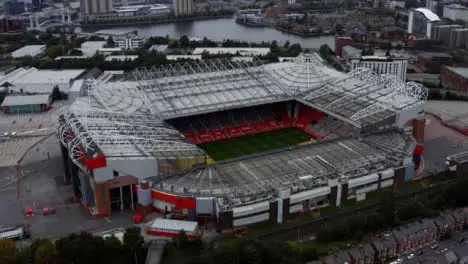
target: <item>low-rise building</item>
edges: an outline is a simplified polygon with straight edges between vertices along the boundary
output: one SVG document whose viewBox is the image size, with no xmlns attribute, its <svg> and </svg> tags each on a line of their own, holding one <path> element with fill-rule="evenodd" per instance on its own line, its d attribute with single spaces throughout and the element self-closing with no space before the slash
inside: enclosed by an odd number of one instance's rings
<svg viewBox="0 0 468 264">
<path fill-rule="evenodd" d="M 362 51 L 358 49 L 351 46 L 346 46 L 342 48 L 342 54 L 341 58 L 345 61 L 347 65 L 350 63 L 350 59 L 354 57 L 361 57 Z"/>
<path fill-rule="evenodd" d="M 367 243 L 364 244 L 359 246 L 348 250 L 351 260 L 351 264 L 372 264 L 374 263 L 375 255 L 375 251 L 371 244 Z"/>
<path fill-rule="evenodd" d="M 339 57 L 343 57 L 343 54 L 342 54 L 344 46 L 352 46 L 353 44 L 353 39 L 350 37 L 336 37 L 335 40 L 335 55 Z"/>
<path fill-rule="evenodd" d="M 140 36 L 132 34 L 130 35 L 122 36 L 115 39 L 116 46 L 123 49 L 137 49 L 143 47 L 144 43 L 145 43 L 146 39 L 144 36 Z"/>
<path fill-rule="evenodd" d="M 391 56 L 361 56 L 359 57 L 352 57 L 349 62 L 351 71 L 360 68 L 365 68 L 373 70 L 377 75 L 386 74 L 393 75 L 398 79 L 404 82 L 406 81 L 406 77 L 408 64 L 408 60 L 404 58 L 400 58 Z"/>
<path fill-rule="evenodd" d="M 149 52 L 153 52 L 166 53 L 168 49 L 168 45 L 152 45 L 148 50 Z"/>
<path fill-rule="evenodd" d="M 205 52 L 209 53 L 210 54 L 230 54 L 235 55 L 237 54 L 241 56 L 262 56 L 266 55 L 270 52 L 270 48 L 260 48 L 238 47 L 232 47 L 226 48 L 222 47 L 218 48 L 206 47 L 198 47 L 200 48 L 195 48 L 195 50 L 191 53 L 194 55 L 200 55 Z"/>
<path fill-rule="evenodd" d="M 437 241 L 438 235 L 438 230 L 436 226 L 432 220 L 424 219 L 417 222 L 406 225 L 393 230 L 393 235 L 398 242 L 398 251 L 400 254 L 404 254 L 415 251 L 423 247 L 431 244 Z"/>
<path fill-rule="evenodd" d="M 387 233 L 389 234 L 385 234 L 381 237 L 376 238 L 372 241 L 372 245 L 375 251 L 375 260 L 380 262 L 381 263 L 387 263 L 389 259 L 392 259 L 396 257 L 398 253 L 398 243 L 395 238 L 391 233 Z"/>
<path fill-rule="evenodd" d="M 25 46 L 12 52 L 11 55 L 14 58 L 18 58 L 30 56 L 30 57 L 34 57 L 39 56 L 45 53 L 47 47 L 45 46 L 47 45 L 29 45 Z"/>
<path fill-rule="evenodd" d="M 50 108 L 50 96 L 46 94 L 42 94 L 40 95 L 12 95 L 6 96 L 4 100 L 1 105 L 2 109 L 5 114 L 16 113 L 36 113 L 48 111 Z"/>
<path fill-rule="evenodd" d="M 34 68 L 19 68 L 11 72 L 0 78 L 0 86 L 8 82 L 8 88 L 10 93 L 27 94 L 27 93 L 36 94 L 50 94 L 55 86 L 59 87 L 60 91 L 67 93 L 72 84 L 73 81 L 80 78 L 85 72 L 85 70 L 41 70 Z"/>
<path fill-rule="evenodd" d="M 105 61 L 133 61 L 137 59 L 138 59 L 138 55 L 112 55 L 105 58 Z"/>
<path fill-rule="evenodd" d="M 443 213 L 438 217 L 434 219 L 434 222 L 437 227 L 438 233 L 438 239 L 441 239 L 448 234 L 449 234 L 455 231 L 457 227 L 456 222 L 452 215 L 447 213 Z"/>
<path fill-rule="evenodd" d="M 442 52 L 423 52 L 418 54 L 418 63 L 425 71 L 431 63 L 437 62 L 438 65 L 442 65 L 450 63 L 452 59 L 452 57 L 450 54 Z"/>
<path fill-rule="evenodd" d="M 441 68 L 440 75 L 441 82 L 442 86 L 448 89 L 463 92 L 468 92 L 468 68 L 458 67 L 445 66 Z"/>
<path fill-rule="evenodd" d="M 449 19 L 453 21 L 460 20 L 464 21 L 468 21 L 468 8 L 462 5 L 458 4 L 452 4 L 448 5 L 445 5 L 443 9 L 443 17 Z"/>
</svg>

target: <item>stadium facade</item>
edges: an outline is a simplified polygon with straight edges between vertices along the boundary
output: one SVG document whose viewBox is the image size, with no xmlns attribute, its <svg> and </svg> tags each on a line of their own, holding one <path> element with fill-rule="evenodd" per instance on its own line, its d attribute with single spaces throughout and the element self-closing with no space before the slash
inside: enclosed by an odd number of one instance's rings
<svg viewBox="0 0 468 264">
<path fill-rule="evenodd" d="M 122 209 L 127 205 L 132 208 L 136 196 L 139 208 L 169 212 L 193 219 L 199 216 L 216 216 L 219 229 L 229 229 L 265 221 L 282 222 L 301 212 L 313 210 L 330 205 L 339 206 L 348 201 L 365 199 L 367 193 L 383 188 L 400 185 L 412 179 L 423 148 L 424 126 L 425 122 L 423 109 L 428 91 L 418 83 L 405 83 L 390 75 L 376 75 L 371 69 L 359 68 L 346 74 L 324 66 L 320 57 L 315 54 L 301 54 L 293 61 L 263 65 L 259 62 L 234 62 L 227 60 L 212 60 L 147 69 L 140 69 L 134 72 L 135 81 L 101 83 L 91 80 L 87 81 L 86 96 L 79 98 L 59 116 L 59 132 L 67 180 L 73 184 L 75 195 L 93 215 L 110 216 L 115 203 Z M 316 142 L 214 163 L 196 144 L 279 129 L 286 127 L 296 127 L 316 138 Z"/>
</svg>

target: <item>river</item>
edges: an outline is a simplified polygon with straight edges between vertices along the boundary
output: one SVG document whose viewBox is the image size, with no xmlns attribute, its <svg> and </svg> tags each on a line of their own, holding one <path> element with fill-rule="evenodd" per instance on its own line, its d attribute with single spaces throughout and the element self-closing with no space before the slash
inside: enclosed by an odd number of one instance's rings
<svg viewBox="0 0 468 264">
<path fill-rule="evenodd" d="M 178 38 L 184 35 L 189 37 L 200 38 L 206 37 L 212 40 L 221 41 L 224 39 L 233 39 L 251 42 L 271 41 L 276 40 L 280 45 L 288 40 L 291 44 L 298 43 L 304 48 L 318 49 L 322 44 L 327 44 L 334 50 L 334 36 L 329 36 L 305 38 L 291 34 L 283 33 L 272 28 L 268 28 L 248 27 L 241 25 L 235 23 L 235 18 L 225 18 L 221 19 L 203 20 L 197 21 L 176 23 L 160 24 L 135 25 L 131 26 L 103 27 L 89 27 L 78 29 L 77 32 L 85 32 L 92 33 L 102 29 L 117 31 L 127 32 L 131 30 L 138 30 L 140 36 L 164 36 L 168 35 L 174 38 Z"/>
</svg>

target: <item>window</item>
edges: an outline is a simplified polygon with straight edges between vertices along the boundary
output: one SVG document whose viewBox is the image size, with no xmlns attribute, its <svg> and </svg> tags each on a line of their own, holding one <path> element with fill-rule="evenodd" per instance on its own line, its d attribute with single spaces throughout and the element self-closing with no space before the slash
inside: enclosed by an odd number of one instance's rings
<svg viewBox="0 0 468 264">
<path fill-rule="evenodd" d="M 119 172 L 114 170 L 113 171 L 113 175 L 114 177 L 118 177 L 119 176 Z"/>
</svg>

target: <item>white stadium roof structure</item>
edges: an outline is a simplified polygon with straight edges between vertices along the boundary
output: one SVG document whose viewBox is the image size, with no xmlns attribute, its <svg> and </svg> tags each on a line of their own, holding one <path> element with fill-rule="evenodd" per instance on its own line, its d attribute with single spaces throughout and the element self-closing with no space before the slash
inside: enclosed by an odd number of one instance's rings
<svg viewBox="0 0 468 264">
<path fill-rule="evenodd" d="M 103 154 L 108 157 L 131 159 L 147 157 L 169 159 L 206 156 L 197 146 L 192 144 L 164 121 L 173 118 L 283 101 L 296 100 L 359 127 L 380 122 L 397 115 L 409 108 L 423 106 L 427 96 L 427 90 L 417 83 L 403 83 L 390 76 L 377 76 L 371 70 L 359 69 L 347 74 L 325 67 L 317 54 L 301 54 L 293 61 L 263 65 L 258 61 L 251 62 L 222 60 L 209 60 L 134 71 L 135 81 L 102 83 L 94 80 L 87 80 L 88 96 L 79 98 L 61 114 L 59 131 L 62 142 L 68 146 L 73 161 L 83 169 L 80 152 Z M 175 175 L 169 175 L 156 185 L 165 190 L 171 190 L 171 185 L 177 185 L 190 193 L 215 194 L 226 197 L 268 193 L 271 189 L 287 183 L 294 184 L 300 188 L 320 184 L 327 178 L 341 176 L 350 177 L 400 164 L 403 156 L 414 143 L 413 137 L 397 132 L 386 132 L 359 138 L 341 138 L 295 148 L 260 154 L 206 166 Z"/>
</svg>

